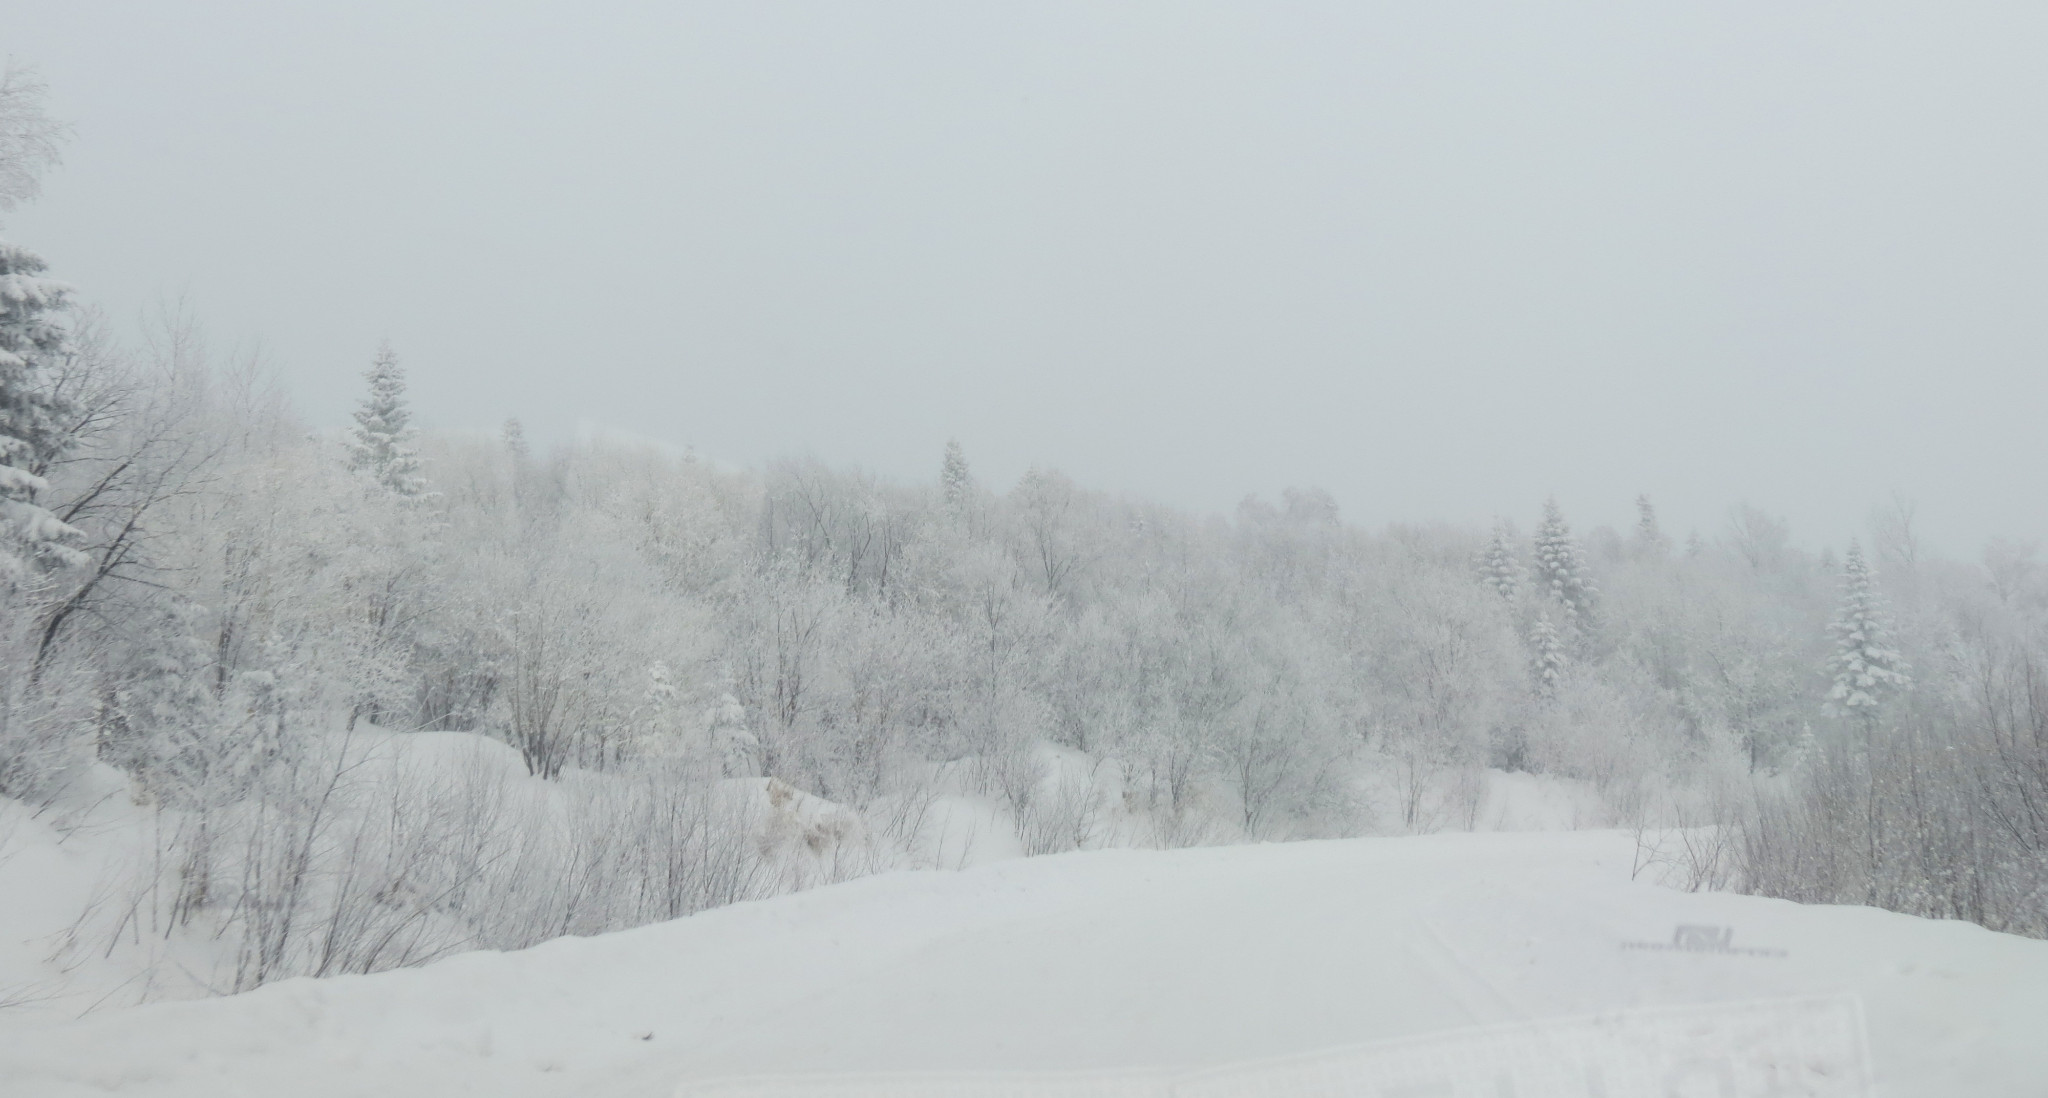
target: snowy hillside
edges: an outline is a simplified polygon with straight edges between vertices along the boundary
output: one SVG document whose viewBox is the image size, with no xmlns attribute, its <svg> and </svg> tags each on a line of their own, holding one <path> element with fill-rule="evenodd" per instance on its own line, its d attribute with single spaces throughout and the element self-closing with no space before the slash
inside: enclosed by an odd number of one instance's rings
<svg viewBox="0 0 2048 1098">
<path fill-rule="evenodd" d="M 2048 1014 L 2048 943 L 1873 910 L 1674 891 L 1630 880 L 1635 843 L 1617 832 L 1436 835 L 1162 852 L 1099 851 L 1006 861 L 957 872 L 896 872 L 596 938 L 560 940 L 518 953 L 470 953 L 415 970 L 275 984 L 241 996 L 108 1010 L 76 1020 L 0 1019 L 0 1093 L 9 1096 L 436 1095 L 670 1095 L 685 1083 L 738 1075 L 910 1071 L 1176 1071 L 1465 1027 L 1659 1006 L 1847 993 L 1863 1004 L 1877 1092 L 1887 1097 L 2039 1095 L 2048 1060 L 2034 1021 Z M 1710 952 L 1630 946 L 1670 943 L 1678 926 L 1724 927 L 1733 948 Z"/>
</svg>

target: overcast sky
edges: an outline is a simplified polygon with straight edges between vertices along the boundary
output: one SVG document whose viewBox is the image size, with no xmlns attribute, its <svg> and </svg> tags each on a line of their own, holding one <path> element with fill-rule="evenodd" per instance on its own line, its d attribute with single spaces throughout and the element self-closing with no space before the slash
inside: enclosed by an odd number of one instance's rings
<svg viewBox="0 0 2048 1098">
<path fill-rule="evenodd" d="M 983 479 L 1004 488 L 1035 461 L 1089 484 L 1214 511 L 1291 484 L 1328 487 L 1353 521 L 1531 519 L 1551 491 L 1580 526 L 1627 523 L 1638 491 L 1661 501 L 1670 527 L 1715 533 L 1737 500 L 1789 517 L 1802 544 L 1841 543 L 1893 489 L 1913 497 L 1936 545 L 1966 556 L 1991 532 L 2048 537 L 2048 4 L 1750 3 L 958 3 L 681 4 L 0 0 L 0 51 L 40 69 L 77 136 L 41 200 L 11 215 L 4 229 L 120 318 L 182 292 L 220 345 L 259 339 L 313 423 L 343 423 L 379 339 L 394 342 L 428 425 L 491 429 L 515 414 L 540 438 L 568 439 L 586 420 L 743 464 L 800 451 L 902 477 L 934 477 L 943 440 L 957 435 Z"/>
</svg>

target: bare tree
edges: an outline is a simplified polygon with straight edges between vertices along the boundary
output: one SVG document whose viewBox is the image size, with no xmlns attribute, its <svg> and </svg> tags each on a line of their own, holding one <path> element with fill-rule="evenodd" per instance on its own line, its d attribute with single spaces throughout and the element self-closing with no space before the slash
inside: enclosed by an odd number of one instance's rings
<svg viewBox="0 0 2048 1098">
<path fill-rule="evenodd" d="M 1870 523 L 1874 550 L 1885 567 L 1902 576 L 1911 576 L 1919 561 L 1922 551 L 1917 523 L 1917 503 L 1902 491 L 1895 489 L 1885 502 L 1871 510 Z"/>
<path fill-rule="evenodd" d="M 1728 542 L 1751 569 L 1758 571 L 1775 571 L 1783 565 L 1789 539 L 1789 528 L 1786 521 L 1744 502 L 1731 509 L 1728 519 Z"/>
<path fill-rule="evenodd" d="M 18 204 L 39 196 L 42 173 L 60 161 L 62 144 L 70 133 L 70 126 L 48 116 L 46 104 L 48 88 L 32 68 L 16 67 L 11 61 L 0 74 L 0 212 L 11 210 Z"/>
</svg>

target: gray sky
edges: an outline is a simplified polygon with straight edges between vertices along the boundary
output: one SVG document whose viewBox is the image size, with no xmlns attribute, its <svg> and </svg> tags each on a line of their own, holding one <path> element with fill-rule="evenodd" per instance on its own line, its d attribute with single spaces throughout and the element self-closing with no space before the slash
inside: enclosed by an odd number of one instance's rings
<svg viewBox="0 0 2048 1098">
<path fill-rule="evenodd" d="M 1353 521 L 1531 519 L 1552 490 L 1580 526 L 1628 523 L 1637 491 L 1660 500 L 1671 528 L 1715 531 L 1738 499 L 1791 518 L 1798 542 L 1843 541 L 1892 489 L 1916 498 L 1930 537 L 1960 555 L 1994 532 L 2048 537 L 2048 4 L 1767 2 L 770 4 L 274 3 L 0 0 L 0 51 L 39 67 L 78 135 L 40 201 L 11 215 L 5 229 L 120 317 L 183 292 L 220 345 L 259 338 L 313 421 L 341 423 L 379 338 L 394 341 L 428 424 L 492 429 L 509 414 L 557 440 L 588 420 L 742 463 L 802 450 L 902 477 L 933 477 L 944 439 L 957 434 L 982 478 L 1004 488 L 1036 460 L 1090 485 L 1212 510 L 1295 483 L 1327 486 Z"/>
</svg>

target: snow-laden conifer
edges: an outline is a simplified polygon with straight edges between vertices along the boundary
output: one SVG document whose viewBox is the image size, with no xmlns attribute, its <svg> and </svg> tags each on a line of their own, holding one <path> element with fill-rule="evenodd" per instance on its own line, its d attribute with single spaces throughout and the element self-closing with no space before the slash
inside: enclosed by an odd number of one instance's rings
<svg viewBox="0 0 2048 1098">
<path fill-rule="evenodd" d="M 406 399 L 404 374 L 389 344 L 381 346 L 365 376 L 370 389 L 354 416 L 356 424 L 350 435 L 349 467 L 367 475 L 388 490 L 401 497 L 412 498 L 425 494 L 426 482 L 420 474 L 409 407 Z"/>
<path fill-rule="evenodd" d="M 962 448 L 958 440 L 949 440 L 946 445 L 941 468 L 941 485 L 944 500 L 951 509 L 958 510 L 965 507 L 971 497 L 973 486 L 973 478 Z"/>
<path fill-rule="evenodd" d="M 12 244 L 0 241 L 0 585 L 16 582 L 32 568 L 79 564 L 84 557 L 70 545 L 82 535 L 35 501 L 47 485 L 42 475 L 65 448 L 76 409 L 50 382 L 49 371 L 69 353 L 68 331 L 58 318 L 69 308 L 70 286 L 44 276 L 46 264 L 39 256 Z"/>
<path fill-rule="evenodd" d="M 1567 624 L 1582 629 L 1590 626 L 1593 620 L 1597 590 L 1591 582 L 1583 553 L 1554 497 L 1545 502 L 1544 515 L 1534 537 L 1534 570 L 1537 587 L 1557 600 L 1563 608 Z"/>
<path fill-rule="evenodd" d="M 1486 546 L 1481 552 L 1476 564 L 1481 581 L 1510 603 L 1515 602 L 1519 593 L 1522 576 L 1522 567 L 1514 552 L 1513 541 L 1505 522 L 1497 522 Z"/>
<path fill-rule="evenodd" d="M 522 423 L 517 417 L 506 419 L 502 428 L 502 438 L 509 453 L 515 462 L 523 462 L 529 459 L 530 449 Z"/>
<path fill-rule="evenodd" d="M 1663 533 L 1654 505 L 1647 494 L 1640 494 L 1637 498 L 1638 522 L 1635 535 L 1639 556 L 1661 558 L 1667 556 L 1671 547 L 1671 539 Z"/>
<path fill-rule="evenodd" d="M 1828 665 L 1833 682 L 1827 698 L 1832 710 L 1873 726 L 1884 704 L 1913 684 L 1903 657 L 1894 646 L 1888 605 L 1876 582 L 1876 571 L 1869 566 L 1858 544 L 1852 541 L 1842 561 L 1842 588 L 1840 608 L 1829 628 L 1835 639 L 1835 650 Z"/>
<path fill-rule="evenodd" d="M 1531 630 L 1529 639 L 1531 670 L 1535 683 L 1535 691 L 1538 697 L 1547 700 L 1555 698 L 1570 664 L 1561 635 L 1547 614 L 1539 613 Z"/>
</svg>

